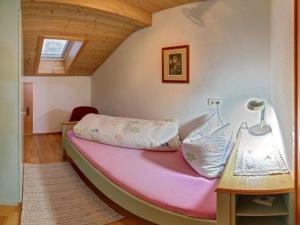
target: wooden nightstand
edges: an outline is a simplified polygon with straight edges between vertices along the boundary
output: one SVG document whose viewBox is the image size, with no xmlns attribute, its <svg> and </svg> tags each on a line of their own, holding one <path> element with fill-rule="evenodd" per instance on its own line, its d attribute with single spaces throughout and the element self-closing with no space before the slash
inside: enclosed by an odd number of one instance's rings
<svg viewBox="0 0 300 225">
<path fill-rule="evenodd" d="M 233 172 L 235 164 L 235 160 L 239 149 L 239 138 L 225 168 L 224 173 L 220 180 L 219 184 L 216 190 L 217 194 L 217 225 L 293 225 L 293 193 L 294 189 L 293 180 L 290 174 L 271 175 L 263 176 L 234 176 Z M 276 199 L 272 207 L 264 206 L 251 202 L 258 195 L 275 195 Z"/>
</svg>

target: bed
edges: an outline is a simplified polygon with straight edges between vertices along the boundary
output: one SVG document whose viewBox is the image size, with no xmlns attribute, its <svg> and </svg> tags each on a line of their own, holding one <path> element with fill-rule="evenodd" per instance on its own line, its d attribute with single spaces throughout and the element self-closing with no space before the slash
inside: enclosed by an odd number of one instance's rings
<svg viewBox="0 0 300 225">
<path fill-rule="evenodd" d="M 157 224 L 170 225 L 211 225 L 216 224 L 216 195 L 215 190 L 218 183 L 218 179 L 209 180 L 200 176 L 189 167 L 184 160 L 180 151 L 171 153 L 157 152 L 129 149 L 101 144 L 77 138 L 72 130 L 75 123 L 65 123 L 63 126 L 63 148 L 65 152 L 92 183 L 103 193 L 117 204 L 140 217 Z"/>
</svg>

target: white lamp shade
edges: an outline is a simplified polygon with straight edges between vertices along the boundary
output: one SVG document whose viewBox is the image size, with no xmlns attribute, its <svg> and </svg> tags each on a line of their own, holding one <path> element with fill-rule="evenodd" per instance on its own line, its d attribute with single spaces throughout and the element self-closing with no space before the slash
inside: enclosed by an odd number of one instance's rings
<svg viewBox="0 0 300 225">
<path fill-rule="evenodd" d="M 247 108 L 252 111 L 256 111 L 263 110 L 265 108 L 265 104 L 263 100 L 257 99 L 253 99 L 255 100 L 250 100 L 247 105 Z"/>
<path fill-rule="evenodd" d="M 259 99 L 252 99 L 254 100 L 250 100 L 247 105 L 247 108 L 252 111 L 261 111 L 261 116 L 260 123 L 253 126 L 249 128 L 249 133 L 253 135 L 258 136 L 264 135 L 270 132 L 271 132 L 271 127 L 265 123 L 265 103 L 263 100 Z"/>
</svg>

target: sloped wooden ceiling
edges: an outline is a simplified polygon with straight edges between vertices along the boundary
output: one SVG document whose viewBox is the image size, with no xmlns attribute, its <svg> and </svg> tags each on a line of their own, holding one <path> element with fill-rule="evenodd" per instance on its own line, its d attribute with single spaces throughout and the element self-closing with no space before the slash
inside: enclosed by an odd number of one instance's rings
<svg viewBox="0 0 300 225">
<path fill-rule="evenodd" d="M 38 41 L 40 36 L 50 36 L 84 38 L 87 42 L 74 62 L 66 75 L 91 75 L 111 54 L 128 36 L 137 30 L 152 25 L 152 14 L 162 10 L 180 5 L 200 1 L 198 0 L 22 0 L 23 45 L 24 47 L 24 75 L 33 75 L 35 71 L 35 66 L 37 58 Z"/>
</svg>

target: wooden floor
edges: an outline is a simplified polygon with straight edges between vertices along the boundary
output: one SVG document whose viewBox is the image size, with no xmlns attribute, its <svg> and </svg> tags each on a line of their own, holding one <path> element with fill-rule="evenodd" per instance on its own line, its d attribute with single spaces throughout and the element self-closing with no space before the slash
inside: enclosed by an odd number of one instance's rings
<svg viewBox="0 0 300 225">
<path fill-rule="evenodd" d="M 62 154 L 61 139 L 61 134 L 52 134 L 50 135 L 42 135 L 26 136 L 24 139 L 24 163 L 49 163 L 60 162 L 64 161 Z M 118 222 L 112 223 L 109 225 L 154 225 L 154 224 L 137 217 L 115 204 L 107 198 L 92 185 L 77 168 L 73 165 L 75 169 L 79 175 L 88 186 L 104 201 L 111 207 L 121 214 L 126 218 Z M 16 209 L 16 207 L 0 207 L 0 225 L 19 225 L 20 211 Z"/>
<path fill-rule="evenodd" d="M 41 135 L 25 136 L 24 139 L 24 162 L 27 163 L 50 163 L 61 162 L 63 161 L 62 152 L 62 139 L 60 134 L 51 134 L 47 135 Z"/>
<path fill-rule="evenodd" d="M 0 206 L 0 225 L 15 225 L 19 224 L 20 218 L 20 206 Z"/>
</svg>

